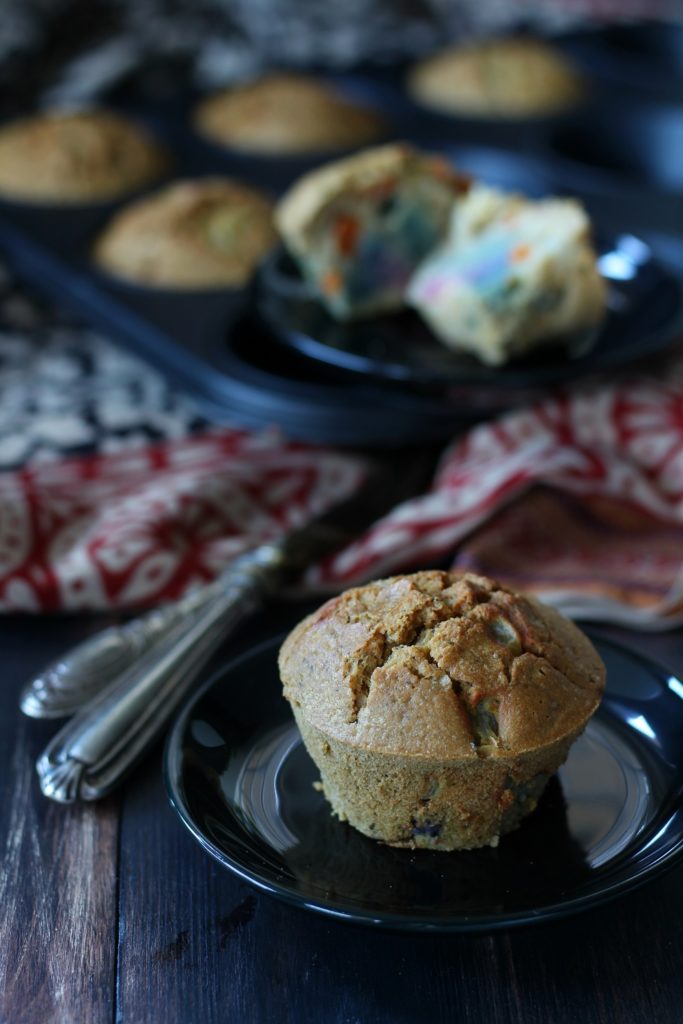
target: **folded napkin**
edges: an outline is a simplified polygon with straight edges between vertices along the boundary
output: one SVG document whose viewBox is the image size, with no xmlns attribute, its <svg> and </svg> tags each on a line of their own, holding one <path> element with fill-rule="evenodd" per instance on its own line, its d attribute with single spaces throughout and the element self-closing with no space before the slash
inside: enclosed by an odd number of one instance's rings
<svg viewBox="0 0 683 1024">
<path fill-rule="evenodd" d="M 333 590 L 405 567 L 432 564 L 456 551 L 454 567 L 476 571 L 530 591 L 574 617 L 617 622 L 641 628 L 665 628 L 683 622 L 683 358 L 660 374 L 569 391 L 471 430 L 444 453 L 429 493 L 399 505 L 357 541 L 309 573 L 309 585 Z"/>
</svg>

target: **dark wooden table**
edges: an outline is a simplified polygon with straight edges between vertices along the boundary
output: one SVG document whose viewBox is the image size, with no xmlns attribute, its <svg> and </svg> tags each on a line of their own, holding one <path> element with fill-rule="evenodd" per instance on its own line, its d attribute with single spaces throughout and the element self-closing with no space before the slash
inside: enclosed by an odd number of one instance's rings
<svg viewBox="0 0 683 1024">
<path fill-rule="evenodd" d="M 219 1021 L 307 1024 L 367 1024 L 371 1022 L 475 1022 L 539 1024 L 679 1024 L 683 1019 L 683 865 L 617 901 L 564 920 L 487 935 L 414 936 L 339 923 L 288 906 L 250 888 L 213 862 L 182 827 L 165 799 L 158 747 L 119 793 L 96 806 L 61 807 L 42 798 L 32 765 L 55 726 L 23 719 L 16 706 L 22 681 L 66 647 L 103 623 L 99 619 L 14 617 L 1 619 L 2 681 L 0 685 L 0 816 L 4 851 L 0 876 L 0 1024 L 177 1024 L 212 1024 Z M 297 620 L 303 609 L 292 606 L 272 610 L 256 619 L 217 656 L 219 662 Z M 620 633 L 621 638 L 680 672 L 683 661 L 683 635 L 637 636 Z"/>
</svg>

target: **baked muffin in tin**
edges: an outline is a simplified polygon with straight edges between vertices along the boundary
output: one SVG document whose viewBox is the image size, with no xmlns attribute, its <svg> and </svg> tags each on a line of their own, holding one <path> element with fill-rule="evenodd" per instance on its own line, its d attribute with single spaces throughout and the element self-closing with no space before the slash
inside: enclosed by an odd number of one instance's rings
<svg viewBox="0 0 683 1024">
<path fill-rule="evenodd" d="M 127 206 L 115 216 L 96 241 L 93 252 L 94 260 L 100 268 L 117 277 L 148 286 L 186 290 L 244 286 L 257 265 L 274 243 L 276 235 L 272 220 L 272 206 L 268 198 L 257 190 L 229 179 L 212 177 L 201 179 L 176 182 Z"/>
<path fill-rule="evenodd" d="M 407 86 L 410 95 L 421 104 L 445 114 L 490 119 L 523 119 L 552 115 L 576 106 L 584 96 L 585 88 L 582 78 L 563 54 L 556 48 L 543 40 L 532 37 L 512 37 L 486 40 L 453 47 L 426 58 L 415 66 L 408 77 Z"/>
<path fill-rule="evenodd" d="M 54 111 L 36 114 L 6 124 L 0 128 L 0 198 L 51 205 L 85 204 L 113 200 L 143 187 L 161 176 L 167 168 L 169 161 L 163 149 L 135 124 L 104 108 L 78 111 Z"/>
<path fill-rule="evenodd" d="M 449 850 L 494 845 L 533 810 L 549 778 L 556 772 L 602 698 L 606 670 L 588 638 L 569 620 L 535 600 L 476 575 L 425 571 L 370 583 L 333 598 L 296 627 L 282 645 L 279 662 L 285 697 L 290 703 L 307 749 L 320 771 L 324 793 L 335 814 L 365 834 L 393 846 Z"/>
<path fill-rule="evenodd" d="M 220 145 L 243 152 L 268 156 L 300 155 L 339 151 L 368 144 L 384 134 L 385 126 L 379 114 L 369 108 L 353 103 L 324 82 L 296 73 L 273 73 L 251 82 L 221 91 L 203 100 L 195 110 L 194 125 L 200 133 Z"/>
</svg>

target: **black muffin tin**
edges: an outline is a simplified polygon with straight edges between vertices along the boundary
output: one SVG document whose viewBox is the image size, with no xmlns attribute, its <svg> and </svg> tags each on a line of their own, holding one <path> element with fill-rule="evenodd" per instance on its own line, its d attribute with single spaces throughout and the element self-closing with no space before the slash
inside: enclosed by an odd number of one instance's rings
<svg viewBox="0 0 683 1024">
<path fill-rule="evenodd" d="M 683 101 L 683 17 L 676 22 L 642 20 L 637 22 L 617 24 L 599 29 L 578 31 L 563 38 L 560 43 L 576 63 L 601 82 L 620 90 L 625 89 L 628 97 L 635 91 L 656 98 Z"/>
<path fill-rule="evenodd" d="M 255 427 L 276 425 L 290 436 L 316 442 L 373 447 L 441 440 L 483 415 L 539 397 L 551 382 L 532 374 L 526 381 L 514 366 L 507 374 L 518 378 L 516 386 L 509 388 L 505 369 L 481 373 L 478 379 L 425 384 L 418 376 L 365 373 L 287 345 L 287 328 L 264 318 L 256 280 L 254 287 L 235 291 L 175 292 L 122 283 L 97 270 L 89 258 L 93 240 L 113 213 L 133 197 L 115 203 L 59 209 L 7 202 L 0 204 L 0 244 L 18 272 L 161 369 L 213 419 Z M 566 193 L 583 198 L 603 238 L 612 239 L 627 231 L 646 240 L 669 285 L 683 273 L 683 177 L 678 139 L 683 137 L 683 102 L 649 98 L 640 90 L 614 89 L 596 58 L 589 100 L 569 115 L 510 123 L 446 117 L 420 109 L 402 89 L 403 69 L 367 69 L 328 77 L 347 93 L 378 108 L 386 116 L 388 135 L 443 152 L 464 169 L 490 183 L 536 195 Z M 277 197 L 301 174 L 330 156 L 264 158 L 223 150 L 193 132 L 190 113 L 199 96 L 161 78 L 130 83 L 110 96 L 108 104 L 144 124 L 173 154 L 169 179 L 222 174 L 240 179 Z M 669 320 L 662 328 L 673 339 L 680 322 L 680 305 L 672 300 Z M 599 52 L 599 34 L 591 35 L 590 45 Z M 683 74 L 672 55 L 672 73 Z M 568 361 L 567 378 L 577 375 Z"/>
</svg>

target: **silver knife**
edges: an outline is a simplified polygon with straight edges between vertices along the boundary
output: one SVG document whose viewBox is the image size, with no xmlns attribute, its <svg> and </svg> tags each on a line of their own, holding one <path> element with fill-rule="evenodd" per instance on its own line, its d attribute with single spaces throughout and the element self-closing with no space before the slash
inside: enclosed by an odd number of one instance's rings
<svg viewBox="0 0 683 1024">
<path fill-rule="evenodd" d="M 339 548 L 396 501 L 397 487 L 404 495 L 416 470 L 398 473 L 386 468 L 371 475 L 361 492 L 311 524 L 241 556 L 206 592 L 194 607 L 185 608 L 135 658 L 85 705 L 52 739 L 36 764 L 42 791 L 48 797 L 62 803 L 98 799 L 109 793 L 146 752 L 194 683 L 207 662 L 235 625 L 308 565 Z M 135 629 L 134 622 L 123 628 Z"/>
</svg>

